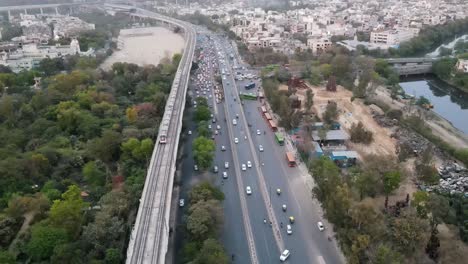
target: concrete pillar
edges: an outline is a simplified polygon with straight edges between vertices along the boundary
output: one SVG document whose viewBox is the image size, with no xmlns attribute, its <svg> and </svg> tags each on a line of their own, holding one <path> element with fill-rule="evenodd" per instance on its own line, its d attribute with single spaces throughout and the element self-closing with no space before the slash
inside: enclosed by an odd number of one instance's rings
<svg viewBox="0 0 468 264">
<path fill-rule="evenodd" d="M 43 12 L 43 8 L 40 8 L 40 13 L 42 16 Z"/>
<path fill-rule="evenodd" d="M 27 14 L 27 9 L 24 9 L 24 12 L 26 16 Z"/>
<path fill-rule="evenodd" d="M 59 15 L 58 8 L 59 7 L 55 7 L 56 16 L 57 15 Z"/>
<path fill-rule="evenodd" d="M 8 10 L 8 19 L 10 23 L 11 21 L 12 18 L 11 17 L 11 12 L 12 11 Z"/>
</svg>

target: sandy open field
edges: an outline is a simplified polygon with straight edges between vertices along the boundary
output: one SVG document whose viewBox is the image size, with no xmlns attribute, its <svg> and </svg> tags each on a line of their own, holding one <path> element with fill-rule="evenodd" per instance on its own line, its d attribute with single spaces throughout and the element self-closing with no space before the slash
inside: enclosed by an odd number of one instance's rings
<svg viewBox="0 0 468 264">
<path fill-rule="evenodd" d="M 389 136 L 393 133 L 390 129 L 379 126 L 374 120 L 372 116 L 371 109 L 360 100 L 356 100 L 351 103 L 352 92 L 347 90 L 338 85 L 337 92 L 327 92 L 324 87 L 311 86 L 314 94 L 314 103 L 313 107 L 318 115 L 321 116 L 325 110 L 328 101 L 334 101 L 337 103 L 339 111 L 339 116 L 338 120 L 344 130 L 349 131 L 352 125 L 353 124 L 357 124 L 360 120 L 366 128 L 374 133 L 374 140 L 370 145 L 366 145 L 349 143 L 349 148 L 357 151 L 361 156 L 366 154 L 395 155 L 396 140 Z M 300 91 L 300 93 L 305 93 L 305 91 Z"/>
</svg>

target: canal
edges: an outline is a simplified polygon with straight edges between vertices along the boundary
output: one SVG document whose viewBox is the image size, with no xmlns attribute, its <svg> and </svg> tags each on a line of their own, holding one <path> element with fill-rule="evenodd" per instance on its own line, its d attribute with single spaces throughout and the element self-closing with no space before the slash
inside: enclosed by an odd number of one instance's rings
<svg viewBox="0 0 468 264">
<path fill-rule="evenodd" d="M 434 107 L 433 111 L 453 124 L 452 125 L 464 133 L 468 135 L 468 94 L 464 93 L 434 77 L 426 77 L 422 79 L 419 76 L 414 78 L 408 78 L 402 79 L 400 85 L 407 94 L 413 95 L 417 98 L 423 96 L 430 100 Z"/>
</svg>

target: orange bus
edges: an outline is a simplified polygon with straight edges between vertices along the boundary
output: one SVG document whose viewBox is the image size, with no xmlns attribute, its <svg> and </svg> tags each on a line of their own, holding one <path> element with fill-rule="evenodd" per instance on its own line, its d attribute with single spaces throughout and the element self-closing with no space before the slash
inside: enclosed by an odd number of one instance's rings
<svg viewBox="0 0 468 264">
<path fill-rule="evenodd" d="M 272 120 L 272 118 L 270 114 L 268 113 L 264 113 L 265 118 L 268 120 Z"/>
<path fill-rule="evenodd" d="M 266 113 L 267 112 L 266 107 L 262 106 L 261 109 L 262 113 Z"/>
<path fill-rule="evenodd" d="M 268 120 L 268 123 L 273 132 L 276 132 L 277 131 L 277 127 L 275 122 L 272 120 Z"/>
<path fill-rule="evenodd" d="M 286 157 L 288 164 L 289 167 L 294 167 L 296 166 L 296 162 L 295 159 L 294 154 L 290 152 L 286 152 Z"/>
</svg>

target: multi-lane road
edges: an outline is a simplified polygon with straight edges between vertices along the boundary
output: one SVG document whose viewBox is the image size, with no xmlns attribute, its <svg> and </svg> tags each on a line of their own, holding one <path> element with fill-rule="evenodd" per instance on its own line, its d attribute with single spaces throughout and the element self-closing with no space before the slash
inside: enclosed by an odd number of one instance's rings
<svg viewBox="0 0 468 264">
<path fill-rule="evenodd" d="M 219 104 L 213 103 L 213 110 L 221 127 L 220 134 L 215 136 L 217 147 L 215 163 L 220 169 L 219 173 L 213 173 L 212 177 L 225 194 L 226 198 L 224 205 L 225 220 L 223 232 L 223 239 L 228 255 L 234 255 L 237 263 L 278 263 L 281 250 L 288 249 L 292 252 L 288 263 L 343 263 L 343 258 L 335 242 L 326 239 L 333 234 L 329 228 L 322 232 L 317 227 L 317 222 L 323 220 L 319 205 L 312 199 L 310 191 L 304 183 L 304 177 L 310 177 L 296 168 L 288 167 L 285 158 L 286 147 L 277 145 L 274 136 L 258 109 L 260 102 L 244 100 L 242 105 L 239 96 L 239 91 L 245 91 L 244 86 L 248 81 L 236 81 L 234 77 L 237 71 L 245 72 L 249 71 L 247 65 L 242 64 L 235 55 L 232 60 L 229 55 L 237 53 L 227 40 L 220 36 L 210 35 L 212 39 L 203 45 L 205 49 L 214 49 L 220 73 L 224 71 L 222 78 L 225 100 Z M 289 216 L 293 216 L 296 220 L 292 227 L 292 235 L 287 235 L 286 230 Z M 186 166 L 183 175 L 190 174 L 193 161 L 189 161 L 190 166 Z M 252 167 L 242 171 L 242 164 L 246 164 L 250 161 Z M 228 172 L 228 179 L 222 180 L 222 171 Z M 252 195 L 245 194 L 247 185 L 252 189 Z M 223 169 L 226 161 L 230 164 L 229 169 Z M 275 193 L 278 188 L 282 190 L 281 195 Z M 287 205 L 286 213 L 282 209 L 283 204 Z M 225 146 L 228 151 L 221 151 L 221 146 Z M 263 145 L 264 151 L 259 151 L 259 145 Z M 233 140 L 238 138 L 238 144 Z M 232 124 L 235 118 L 236 125 Z M 193 123 L 191 129 L 195 129 Z M 232 69 L 235 64 L 236 70 Z"/>
</svg>

